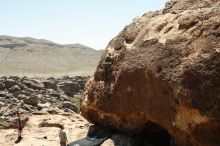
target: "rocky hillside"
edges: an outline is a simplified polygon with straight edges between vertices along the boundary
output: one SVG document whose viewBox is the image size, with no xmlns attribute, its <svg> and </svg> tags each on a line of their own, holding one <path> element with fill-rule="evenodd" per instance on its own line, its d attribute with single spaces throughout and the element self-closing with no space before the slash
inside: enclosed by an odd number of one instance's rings
<svg viewBox="0 0 220 146">
<path fill-rule="evenodd" d="M 124 28 L 109 44 L 105 50 L 94 76 L 87 84 L 84 93 L 82 97 L 81 108 L 82 115 L 91 122 L 99 124 L 127 134 L 131 134 L 143 132 L 146 139 L 156 139 L 157 145 L 169 145 L 174 142 L 177 146 L 220 146 L 220 40 L 220 0 L 173 0 L 167 2 L 166 6 L 163 10 L 147 13 L 141 17 L 134 19 L 132 23 Z M 103 62 L 108 55 L 110 64 L 109 69 L 104 69 Z M 165 141 L 159 140 L 159 138 L 165 139 Z M 155 145 L 154 140 L 151 144 Z"/>
<path fill-rule="evenodd" d="M 62 45 L 58 44 L 45 40 L 39 40 L 31 38 L 19 38 L 7 36 L 0 36 L 0 75 L 12 75 L 25 76 L 23 75 L 32 76 L 62 76 L 67 75 L 71 76 L 78 75 L 91 75 L 94 71 L 97 65 L 101 55 L 102 51 L 98 51 L 83 45 L 79 44 Z"/>
</svg>

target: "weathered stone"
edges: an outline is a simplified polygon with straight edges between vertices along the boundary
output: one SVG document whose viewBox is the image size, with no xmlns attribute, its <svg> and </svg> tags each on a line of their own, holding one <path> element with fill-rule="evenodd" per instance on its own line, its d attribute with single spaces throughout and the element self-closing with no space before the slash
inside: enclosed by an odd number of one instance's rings
<svg viewBox="0 0 220 146">
<path fill-rule="evenodd" d="M 43 82 L 46 89 L 52 89 L 56 90 L 57 88 L 57 81 L 55 80 L 48 80 Z"/>
<path fill-rule="evenodd" d="M 7 90 L 11 93 L 20 92 L 21 90 L 21 88 L 17 85 L 15 85 L 13 86 Z"/>
<path fill-rule="evenodd" d="M 34 95 L 33 96 L 27 97 L 27 98 L 23 100 L 25 104 L 32 105 L 33 106 L 37 106 L 39 98 L 37 97 L 39 96 Z"/>
<path fill-rule="evenodd" d="M 46 103 L 42 104 L 43 103 L 38 103 L 38 105 L 37 106 L 41 109 L 45 108 L 49 108 L 51 104 L 50 103 Z"/>
<path fill-rule="evenodd" d="M 65 100 L 62 104 L 62 108 L 66 109 L 64 108 L 68 109 L 73 110 L 71 111 L 77 112 L 77 107 L 70 102 L 66 101 Z"/>
<path fill-rule="evenodd" d="M 68 97 L 68 96 L 64 94 L 65 95 L 61 95 L 60 98 L 61 101 L 70 101 L 70 97 Z"/>
<path fill-rule="evenodd" d="M 16 81 L 12 79 L 9 79 L 5 80 L 5 86 L 6 88 L 10 88 L 16 85 L 19 85 L 15 82 Z"/>
<path fill-rule="evenodd" d="M 4 90 L 5 89 L 5 85 L 1 82 L 0 83 L 0 90 Z"/>
<path fill-rule="evenodd" d="M 83 116 L 91 122 L 115 129 L 121 132 L 132 134 L 143 131 L 152 122 L 168 132 L 178 146 L 215 146 L 220 145 L 220 89 L 220 38 L 218 34 L 220 14 L 220 1 L 216 0 L 208 0 L 204 1 L 192 0 L 177 0 L 169 5 L 163 13 L 148 13 L 139 18 L 135 19 L 133 23 L 128 26 L 107 45 L 106 51 L 103 55 L 93 78 L 87 84 L 81 100 L 81 111 Z M 109 80 L 104 82 L 102 79 L 105 72 L 102 63 L 108 53 L 111 53 L 112 64 L 109 73 Z M 130 33 L 138 33 L 138 35 L 130 38 L 130 41 L 126 42 L 126 36 Z"/>
<path fill-rule="evenodd" d="M 14 98 L 14 97 L 13 93 L 6 93 L 5 97 L 6 99 L 10 99 Z"/>
<path fill-rule="evenodd" d="M 135 146 L 136 144 L 135 145 L 135 140 L 131 138 L 127 137 L 123 135 L 118 135 L 114 134 L 116 135 L 110 136 L 112 137 L 108 139 L 102 144 L 100 145 L 103 146 Z M 152 146 L 150 145 L 143 145 L 146 146 Z"/>
<path fill-rule="evenodd" d="M 19 94 L 17 98 L 20 100 L 23 100 L 28 97 L 24 96 L 26 95 L 20 94 Z"/>
<path fill-rule="evenodd" d="M 55 93 L 50 93 L 51 96 L 55 97 L 60 98 L 60 93 L 57 93 L 53 92 Z"/>
<path fill-rule="evenodd" d="M 58 84 L 58 88 L 59 87 L 63 90 L 65 94 L 69 96 L 73 96 L 74 94 L 79 92 L 80 90 L 80 85 L 78 83 L 69 81 L 67 82 L 62 82 Z"/>
<path fill-rule="evenodd" d="M 5 129 L 16 129 L 17 128 L 16 119 L 12 119 L 10 121 L 6 121 L 8 122 L 4 124 L 1 126 Z M 21 120 L 23 126 L 26 126 L 24 125 L 28 122 L 29 118 L 27 117 L 22 117 Z"/>
<path fill-rule="evenodd" d="M 45 88 L 44 84 L 41 82 L 37 80 L 31 79 L 33 80 L 29 79 L 26 79 L 21 82 L 24 84 L 29 88 L 36 90 L 40 90 Z"/>
<path fill-rule="evenodd" d="M 0 101 L 0 107 L 4 106 L 6 104 L 4 102 Z"/>
</svg>

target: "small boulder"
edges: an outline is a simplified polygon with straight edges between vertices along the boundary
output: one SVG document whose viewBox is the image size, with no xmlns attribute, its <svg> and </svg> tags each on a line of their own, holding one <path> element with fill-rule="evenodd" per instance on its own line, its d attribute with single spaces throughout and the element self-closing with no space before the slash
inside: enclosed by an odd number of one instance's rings
<svg viewBox="0 0 220 146">
<path fill-rule="evenodd" d="M 21 90 L 21 88 L 17 85 L 15 85 L 7 90 L 11 93 L 20 92 Z"/>
<path fill-rule="evenodd" d="M 16 85 L 18 85 L 15 80 L 11 79 L 7 79 L 6 81 L 5 79 L 5 87 L 8 89 Z"/>
<path fill-rule="evenodd" d="M 63 90 L 65 94 L 69 96 L 73 96 L 74 94 L 79 92 L 80 90 L 80 86 L 77 82 L 67 81 L 66 82 L 62 82 L 57 85 Z"/>
<path fill-rule="evenodd" d="M 1 82 L 0 83 L 0 90 L 4 90 L 5 89 L 5 85 Z"/>
<path fill-rule="evenodd" d="M 29 88 L 36 90 L 40 90 L 45 88 L 44 84 L 41 82 L 37 80 L 32 80 L 34 79 L 30 80 L 32 79 L 26 79 L 21 82 L 24 84 Z"/>
<path fill-rule="evenodd" d="M 37 107 L 38 105 L 39 109 L 48 108 L 49 108 L 51 104 L 49 103 L 43 103 L 45 104 L 41 103 L 38 103 Z"/>
<path fill-rule="evenodd" d="M 2 126 L 4 129 L 16 129 L 17 128 L 16 119 L 11 119 L 6 122 L 8 123 L 3 123 Z M 25 127 L 25 124 L 28 122 L 29 118 L 27 117 L 22 117 L 21 120 L 22 126 Z"/>
<path fill-rule="evenodd" d="M 62 108 L 65 109 L 69 109 L 75 112 L 77 112 L 77 107 L 70 102 L 66 101 L 65 100 L 62 104 Z"/>
<path fill-rule="evenodd" d="M 57 84 L 56 86 L 57 82 L 54 80 L 47 80 L 43 82 L 44 85 L 46 89 L 52 89 L 57 90 Z"/>
<path fill-rule="evenodd" d="M 135 140 L 126 136 L 117 134 L 114 135 L 110 138 L 105 141 L 101 146 L 132 146 L 136 145 L 135 142 Z M 152 145 L 148 145 L 146 146 L 150 146 Z"/>
<path fill-rule="evenodd" d="M 24 99 L 24 103 L 29 105 L 36 106 L 37 106 L 39 98 L 37 97 L 39 96 L 33 95 L 35 96 L 26 97 L 28 98 Z"/>
</svg>

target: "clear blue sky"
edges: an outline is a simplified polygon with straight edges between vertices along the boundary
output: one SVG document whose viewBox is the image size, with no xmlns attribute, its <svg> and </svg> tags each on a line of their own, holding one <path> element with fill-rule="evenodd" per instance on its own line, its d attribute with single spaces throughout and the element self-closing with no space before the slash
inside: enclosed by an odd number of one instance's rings
<svg viewBox="0 0 220 146">
<path fill-rule="evenodd" d="M 80 43 L 98 49 L 104 49 L 110 40 L 122 30 L 125 25 L 130 23 L 135 16 L 140 16 L 149 11 L 158 10 L 164 7 L 166 0 L 0 0 L 0 35 L 8 35 L 20 37 L 28 36 L 36 38 L 47 39 L 61 44 Z"/>
</svg>

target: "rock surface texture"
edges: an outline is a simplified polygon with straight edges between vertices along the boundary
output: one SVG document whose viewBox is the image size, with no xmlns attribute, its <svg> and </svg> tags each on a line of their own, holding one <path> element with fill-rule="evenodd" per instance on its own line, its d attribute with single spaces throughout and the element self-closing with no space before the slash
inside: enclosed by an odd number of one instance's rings
<svg viewBox="0 0 220 146">
<path fill-rule="evenodd" d="M 179 0 L 177 1 L 168 1 L 164 9 L 160 11 L 147 13 L 140 17 L 134 19 L 132 23 L 124 28 L 109 44 L 103 54 L 93 78 L 88 81 L 83 95 L 81 99 L 81 111 L 83 116 L 92 123 L 100 124 L 107 127 L 111 127 L 119 131 L 130 134 L 142 131 L 148 127 L 149 123 L 153 123 L 166 130 L 173 137 L 173 141 L 179 146 L 220 146 L 220 41 L 220 0 Z M 103 81 L 105 70 L 103 64 L 106 56 L 110 56 L 111 66 L 108 75 L 108 80 Z"/>
</svg>

